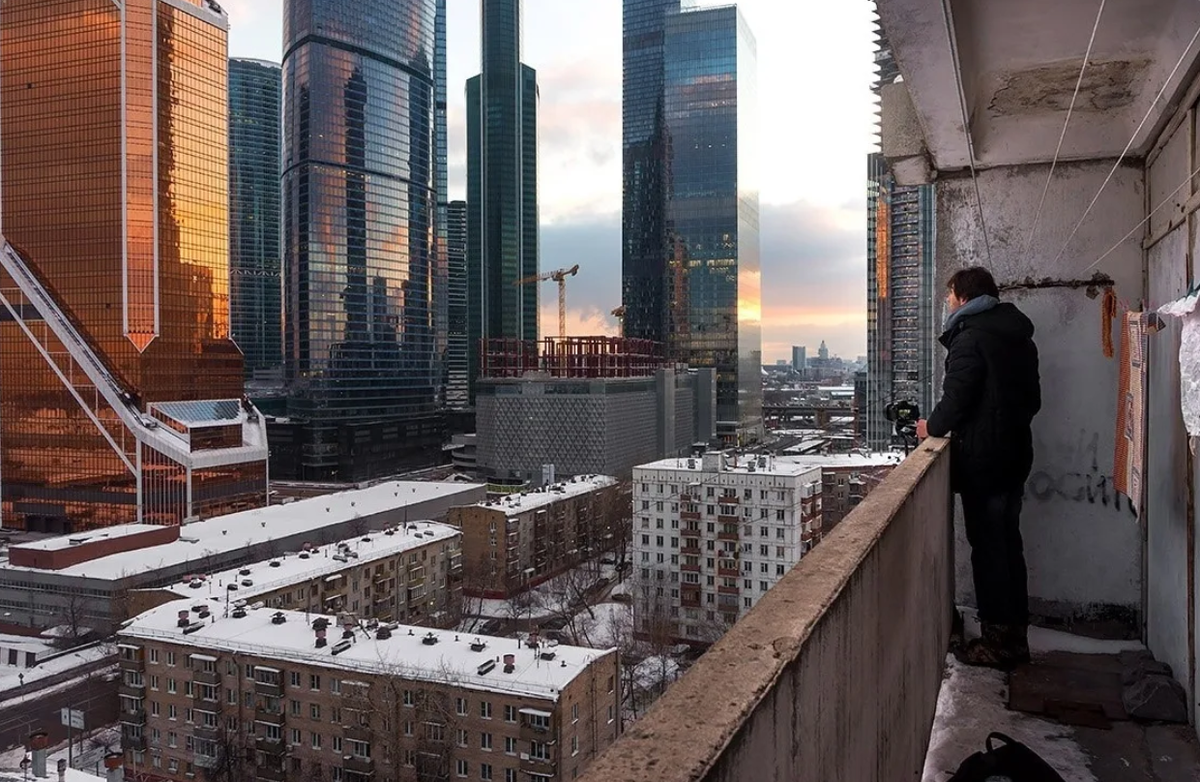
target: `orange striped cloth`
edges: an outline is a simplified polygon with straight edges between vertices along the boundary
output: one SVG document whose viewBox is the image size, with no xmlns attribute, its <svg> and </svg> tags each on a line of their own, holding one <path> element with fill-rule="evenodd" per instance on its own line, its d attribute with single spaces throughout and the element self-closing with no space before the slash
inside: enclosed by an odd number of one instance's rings
<svg viewBox="0 0 1200 782">
<path fill-rule="evenodd" d="M 1127 312 L 1123 315 L 1121 338 L 1121 356 L 1115 455 L 1114 484 L 1117 491 L 1128 497 L 1133 508 L 1140 513 L 1144 478 L 1145 397 L 1146 361 L 1146 321 L 1143 313 Z"/>
</svg>

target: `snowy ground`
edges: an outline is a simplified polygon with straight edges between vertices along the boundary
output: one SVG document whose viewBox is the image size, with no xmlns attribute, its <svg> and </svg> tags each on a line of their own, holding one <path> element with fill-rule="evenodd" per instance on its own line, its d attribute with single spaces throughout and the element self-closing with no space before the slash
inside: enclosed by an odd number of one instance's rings
<svg viewBox="0 0 1200 782">
<path fill-rule="evenodd" d="M 949 654 L 946 672 L 939 695 L 936 714 L 922 782 L 946 782 L 964 760 L 975 752 L 984 750 L 987 734 L 998 731 L 1026 744 L 1039 754 L 1069 782 L 1098 782 L 1088 769 L 1089 757 L 1079 744 L 1072 728 L 1007 709 L 1008 689 L 1005 674 L 993 670 L 964 666 Z M 1034 654 L 1058 651 L 1086 654 L 1116 654 L 1122 651 L 1144 649 L 1141 643 L 1090 639 L 1041 628 L 1030 628 L 1029 639 L 1031 650 Z M 973 615 L 964 612 L 967 636 L 978 635 L 978 624 Z"/>
<path fill-rule="evenodd" d="M 47 769 L 51 779 L 57 779 L 56 772 L 58 759 L 67 760 L 69 755 L 72 762 L 72 768 L 79 769 L 101 777 L 105 776 L 103 765 L 104 756 L 111 751 L 120 752 L 120 729 L 114 725 L 92 731 L 81 741 L 79 737 L 75 738 L 73 749 L 69 752 L 65 741 L 51 749 L 47 761 Z M 0 775 L 8 776 L 5 772 L 20 771 L 20 764 L 26 753 L 25 748 L 17 748 L 0 755 Z"/>
<path fill-rule="evenodd" d="M 535 587 L 514 600 L 486 599 L 470 602 L 470 606 L 474 614 L 482 618 L 537 620 L 561 616 L 562 612 L 559 608 L 560 599 L 556 594 L 556 579 L 552 579 Z M 617 578 L 616 566 L 612 565 L 600 565 L 598 571 L 592 572 L 595 564 L 581 566 L 579 570 L 591 572 L 591 578 L 605 579 L 611 582 Z M 619 588 L 625 588 L 625 583 L 614 586 L 613 593 Z"/>
<path fill-rule="evenodd" d="M 75 652 L 69 653 L 45 663 L 40 663 L 32 668 L 26 669 L 13 666 L 0 666 L 0 698 L 7 704 L 8 700 L 4 697 L 4 693 L 23 684 L 28 684 L 52 675 L 65 673 L 75 668 L 96 662 L 112 654 L 114 650 L 109 644 L 102 644 Z"/>
</svg>

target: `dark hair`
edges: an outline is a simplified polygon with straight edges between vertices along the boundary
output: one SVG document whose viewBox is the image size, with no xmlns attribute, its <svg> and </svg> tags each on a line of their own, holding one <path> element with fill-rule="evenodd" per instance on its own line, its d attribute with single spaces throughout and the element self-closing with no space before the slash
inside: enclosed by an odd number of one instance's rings
<svg viewBox="0 0 1200 782">
<path fill-rule="evenodd" d="M 999 298 L 999 290 L 992 275 L 986 268 L 979 266 L 962 269 L 954 273 L 947 283 L 947 288 L 964 301 L 969 301 L 980 296 L 988 295 Z"/>
</svg>

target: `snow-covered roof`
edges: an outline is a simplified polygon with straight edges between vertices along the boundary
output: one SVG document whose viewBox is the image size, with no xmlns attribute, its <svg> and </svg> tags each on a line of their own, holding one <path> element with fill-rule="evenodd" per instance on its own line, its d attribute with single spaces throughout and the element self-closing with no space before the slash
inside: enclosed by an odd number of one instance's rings
<svg viewBox="0 0 1200 782">
<path fill-rule="evenodd" d="M 323 529 L 353 520 L 436 500 L 449 500 L 451 504 L 469 502 L 480 488 L 479 484 L 392 481 L 366 488 L 347 491 L 215 517 L 185 525 L 181 529 L 180 538 L 173 542 L 101 557 L 55 571 L 59 575 L 105 580 L 122 578 L 141 572 L 179 566 L 208 556 L 270 543 L 274 540 L 305 534 L 318 534 Z M 132 534 L 121 530 L 137 526 L 143 532 L 147 525 L 125 525 L 106 529 L 105 534 Z M 44 546 L 60 540 L 59 546 L 70 545 L 68 535 L 27 545 Z M 16 566 L 4 561 L 4 568 L 14 570 L 40 570 Z"/>
<path fill-rule="evenodd" d="M 164 588 L 185 598 L 210 597 L 224 601 L 227 597 L 240 600 L 248 600 L 295 584 L 306 583 L 327 574 L 335 574 L 350 568 L 393 557 L 408 550 L 461 537 L 459 528 L 432 522 L 410 522 L 384 532 L 371 532 L 364 535 L 324 546 L 316 546 L 307 552 L 293 552 L 255 563 L 233 568 L 194 579 L 186 578 Z M 237 585 L 237 590 L 230 590 L 229 585 Z"/>
<path fill-rule="evenodd" d="M 903 459 L 903 455 L 895 452 L 876 452 L 867 454 L 858 453 L 842 454 L 828 454 L 788 455 L 782 458 L 810 466 L 829 469 L 861 467 L 865 468 L 899 464 Z"/>
<path fill-rule="evenodd" d="M 143 533 L 161 530 L 162 526 L 147 524 L 125 524 L 88 532 L 56 536 L 34 541 L 24 542 L 14 545 L 16 549 L 50 551 L 66 549 L 86 543 L 91 543 L 103 540 L 111 540 Z"/>
<path fill-rule="evenodd" d="M 543 644 L 538 650 L 527 646 L 524 641 L 391 624 L 391 637 L 380 641 L 375 634 L 360 627 L 351 643 L 345 647 L 336 617 L 328 617 L 327 646 L 317 649 L 311 621 L 319 615 L 259 608 L 247 610 L 245 617 L 224 616 L 224 612 L 214 612 L 206 622 L 190 614 L 199 628 L 186 633 L 178 625 L 179 604 L 175 601 L 146 612 L 129 621 L 119 635 L 123 643 L 135 639 L 158 641 L 200 650 L 246 654 L 269 660 L 315 665 L 339 671 L 348 679 L 351 672 L 400 676 L 414 681 L 449 682 L 466 688 L 519 695 L 556 701 L 562 689 L 599 657 L 615 653 L 615 649 L 599 650 L 581 647 Z M 514 654 L 514 671 L 504 673 L 504 655 Z M 485 644 L 481 651 L 471 650 L 477 641 Z M 438 640 L 432 644 L 425 643 L 427 636 Z M 284 618 L 281 624 L 272 620 L 277 616 Z M 490 669 L 480 667 L 494 662 Z"/>
<path fill-rule="evenodd" d="M 482 507 L 505 511 L 509 517 L 516 516 L 565 499 L 578 496 L 606 487 L 615 485 L 618 481 L 615 477 L 600 475 L 582 475 L 534 490 L 506 495 L 498 500 L 478 503 L 478 507 Z"/>
<path fill-rule="evenodd" d="M 819 466 L 795 462 L 795 457 L 765 457 L 761 459 L 755 455 L 745 455 L 735 458 L 731 455 L 724 457 L 720 473 L 734 475 L 757 475 L 771 477 L 795 477 L 819 470 Z M 658 470 L 682 473 L 705 473 L 703 456 L 693 458 L 669 458 L 637 466 L 636 470 Z"/>
</svg>

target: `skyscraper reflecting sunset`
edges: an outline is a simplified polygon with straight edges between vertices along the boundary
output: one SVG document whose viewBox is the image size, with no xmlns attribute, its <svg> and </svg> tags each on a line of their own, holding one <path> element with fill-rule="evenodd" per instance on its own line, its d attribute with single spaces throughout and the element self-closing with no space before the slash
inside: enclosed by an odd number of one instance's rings
<svg viewBox="0 0 1200 782">
<path fill-rule="evenodd" d="M 242 354 L 229 338 L 227 16 L 210 0 L 128 0 L 121 6 L 84 0 L 9 0 L 0 19 L 0 106 L 3 256 L 0 277 L 0 488 L 4 525 L 56 531 L 76 530 L 127 522 L 173 523 L 266 503 L 266 431 L 254 407 L 242 401 Z"/>
</svg>

